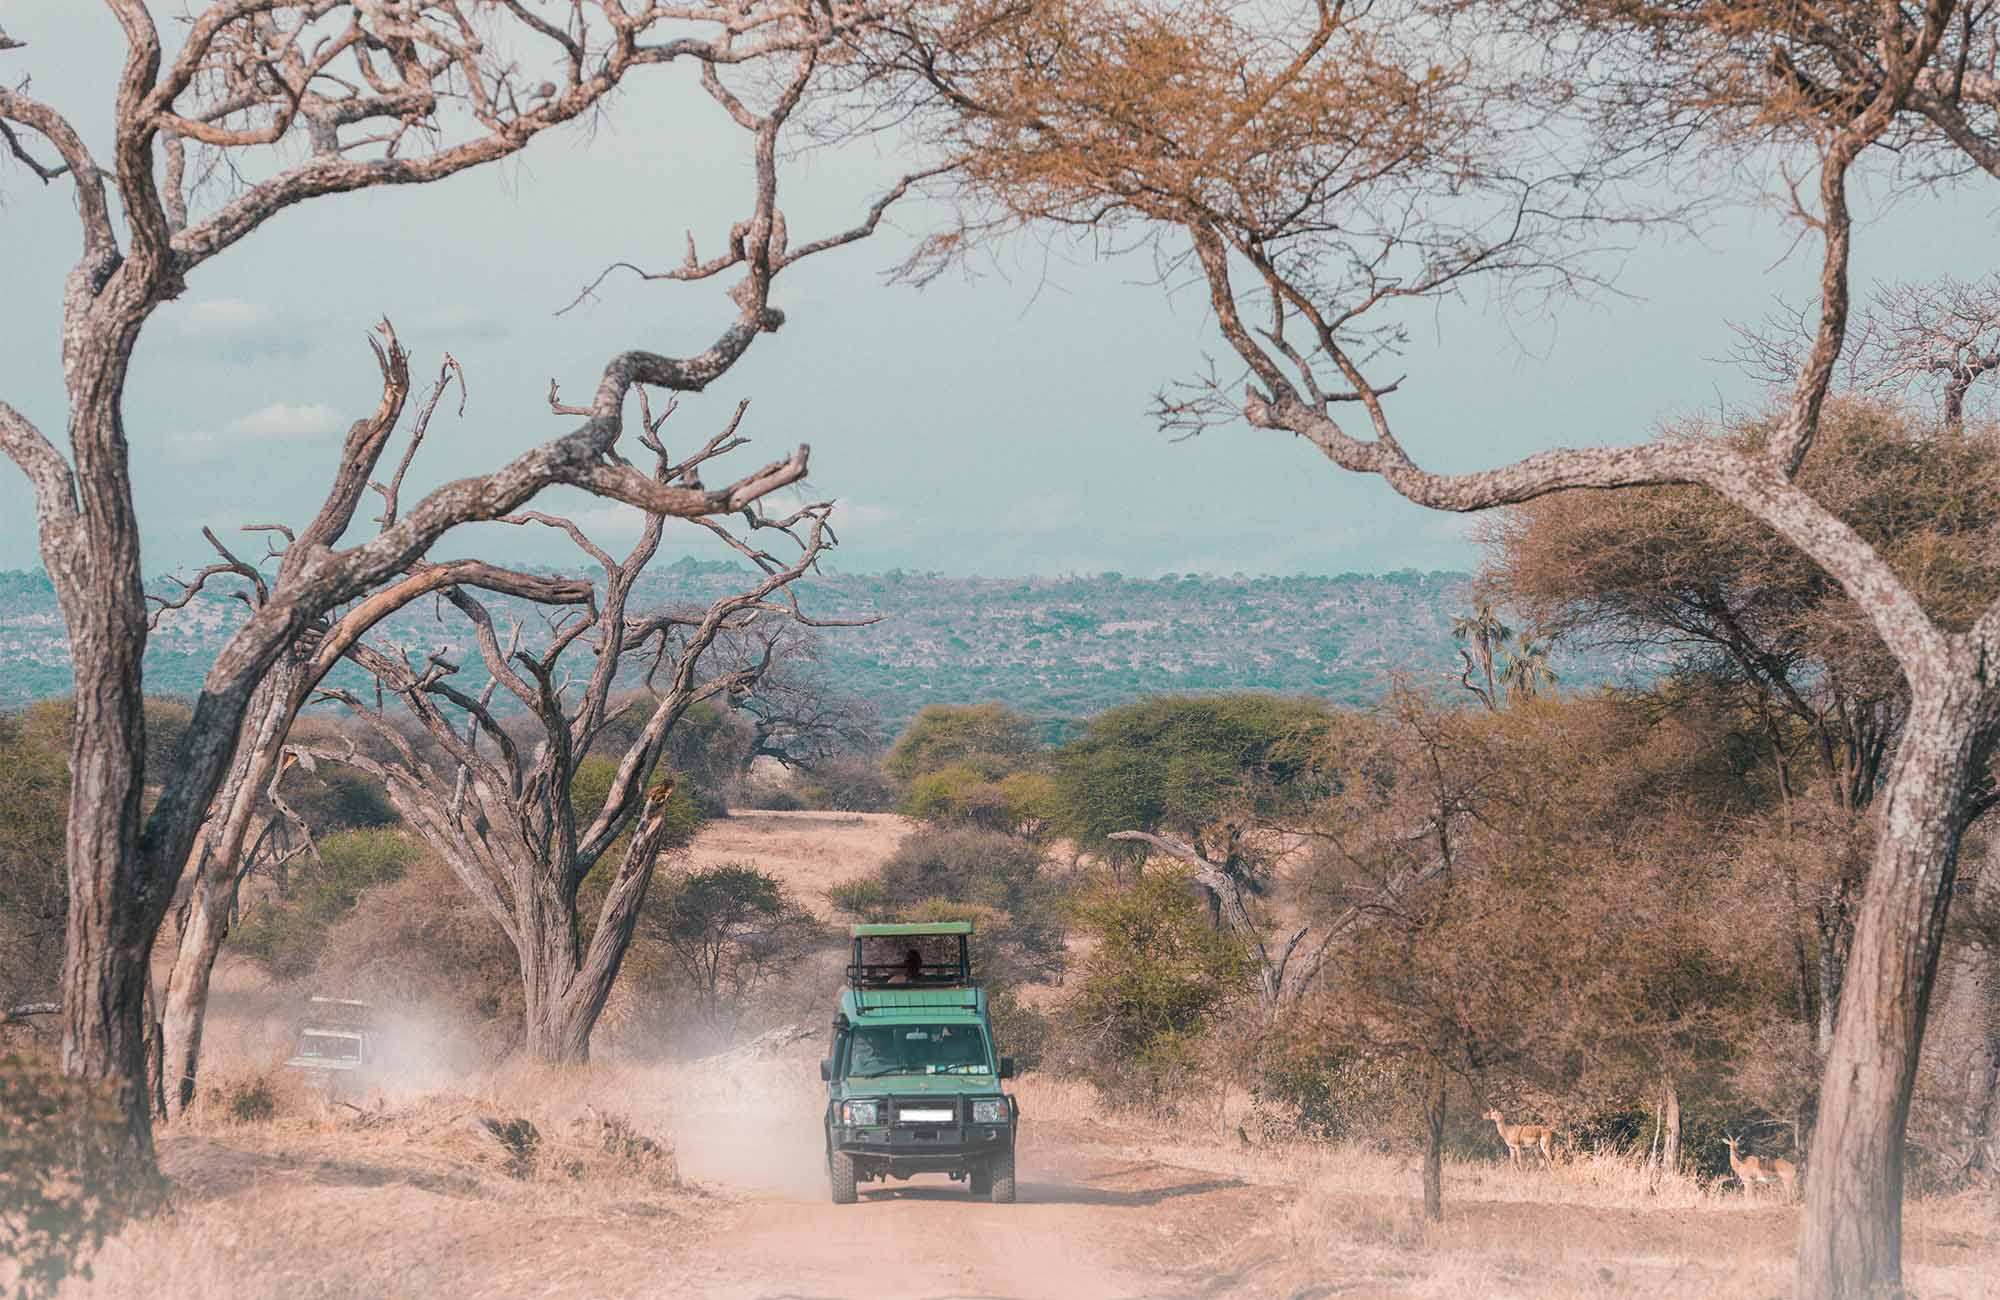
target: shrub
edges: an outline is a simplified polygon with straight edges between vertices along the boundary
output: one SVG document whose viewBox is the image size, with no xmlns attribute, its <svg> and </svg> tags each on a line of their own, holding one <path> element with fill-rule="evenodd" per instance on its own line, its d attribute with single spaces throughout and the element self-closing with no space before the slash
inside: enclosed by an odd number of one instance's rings
<svg viewBox="0 0 2000 1300">
<path fill-rule="evenodd" d="M 746 782 L 741 785 L 733 799 L 734 805 L 739 809 L 755 811 L 801 811 L 808 805 L 796 788 L 788 784 L 774 784 L 767 782 Z"/>
<path fill-rule="evenodd" d="M 905 837 L 873 878 L 878 890 L 874 919 L 886 919 L 885 912 L 908 910 L 933 899 L 982 907 L 1004 914 L 1015 927 L 1040 927 L 1048 932 L 1038 936 L 1041 945 L 1060 948 L 1062 928 L 1056 888 L 1044 877 L 1041 852 L 1035 846 L 1004 834 L 974 829 L 920 831 Z"/>
<path fill-rule="evenodd" d="M 927 705 L 894 744 L 882 765 L 890 775 L 906 781 L 952 766 L 969 768 L 984 780 L 994 780 L 1026 766 L 1040 747 L 1031 722 L 1000 703 L 972 706 Z"/>
<path fill-rule="evenodd" d="M 662 853 L 685 846 L 691 842 L 712 809 L 723 811 L 720 801 L 703 794 L 697 784 L 676 771 L 674 791 L 667 804 L 668 832 L 662 844 Z M 604 807 L 617 773 L 618 760 L 594 753 L 578 764 L 571 781 L 571 806 L 579 826 L 586 824 Z M 598 870 L 607 870 L 620 857 L 615 848 L 599 860 Z M 661 768 L 655 770 L 647 785 L 667 774 Z"/>
<path fill-rule="evenodd" d="M 677 872 L 655 881 L 642 910 L 636 938 L 659 944 L 669 956 L 704 1022 L 724 1036 L 732 1035 L 747 1000 L 773 976 L 788 970 L 816 944 L 822 931 L 814 918 L 797 904 L 779 879 L 750 865 L 727 863 L 696 870 Z"/>
<path fill-rule="evenodd" d="M 64 1077 L 46 1058 L 27 1054 L 0 1056 L 0 1235 L 18 1266 L 20 1295 L 27 1297 L 53 1296 L 67 1276 L 89 1277 L 88 1254 L 124 1222 L 157 1207 L 162 1189 L 157 1183 L 133 1177 L 118 1158 L 125 1136 L 125 1118 L 115 1095 L 103 1084 Z"/>
<path fill-rule="evenodd" d="M 1127 887 L 1104 881 L 1078 902 L 1073 913 L 1078 926 L 1092 941 L 1073 993 L 1063 1009 L 1071 1044 L 1089 1044 L 1087 1051 L 1073 1048 L 1066 1064 L 1110 1092 L 1141 1101 L 1165 1101 L 1184 1090 L 1199 1066 L 1202 1043 L 1216 1016 L 1245 990 L 1250 968 L 1247 954 L 1229 934 L 1215 929 L 1185 876 L 1170 869 L 1148 870 Z"/>
<path fill-rule="evenodd" d="M 519 1040 L 525 1015 L 518 963 L 513 947 L 493 915 L 465 889 L 445 864 L 426 854 L 400 879 L 370 891 L 327 938 L 313 974 L 324 988 L 381 1005 L 426 1008 L 435 1022 L 469 1034 L 471 1040 L 431 1041 L 410 1044 L 427 1060 L 443 1065 L 496 1057 Z"/>
<path fill-rule="evenodd" d="M 262 1074 L 236 1081 L 220 1089 L 221 1099 L 230 1117 L 240 1123 L 262 1123 L 274 1118 L 277 1112 L 277 1099 L 270 1079 Z"/>
<path fill-rule="evenodd" d="M 66 701 L 45 701 L 14 714 L 0 714 L 0 968 L 0 1003 L 51 999 L 58 982 L 67 909 L 66 816 L 70 785 L 67 762 L 71 711 Z"/>
<path fill-rule="evenodd" d="M 835 811 L 866 812 L 887 811 L 896 806 L 898 789 L 895 781 L 876 763 L 861 759 L 839 759 L 820 764 L 794 777 L 794 789 L 805 807 Z"/>
<path fill-rule="evenodd" d="M 400 823 L 400 816 L 376 782 L 365 774 L 341 765 L 327 764 L 309 780 L 302 781 L 296 776 L 288 777 L 285 800 L 319 835 L 341 830 L 390 827 Z"/>
<path fill-rule="evenodd" d="M 425 852 L 416 839 L 392 829 L 344 831 L 320 843 L 320 858 L 291 868 L 287 897 L 267 898 L 255 905 L 231 937 L 238 949 L 257 959 L 277 978 L 294 979 L 307 974 L 318 960 L 334 927 L 353 910 L 365 890 L 400 879 Z"/>
<path fill-rule="evenodd" d="M 1103 837 L 1122 830 L 1165 831 L 1197 839 L 1215 823 L 1294 806 L 1324 793 L 1325 776 L 1314 763 L 1315 742 L 1331 728 L 1331 716 L 1323 703 L 1248 693 L 1199 697 L 1159 696 L 1121 705 L 1091 719 L 1084 734 L 1053 757 L 1059 829 L 1093 851 L 1111 852 Z"/>
<path fill-rule="evenodd" d="M 1309 1025 L 1292 1018 L 1282 1022 L 1262 1046 L 1256 1075 L 1255 1108 L 1266 1137 L 1303 1137 L 1327 1143 L 1359 1138 L 1391 1128 L 1410 1091 L 1410 1081 L 1394 1062 L 1372 1061 L 1357 1053 L 1329 1048 Z"/>
<path fill-rule="evenodd" d="M 970 767 L 953 765 L 920 776 L 911 781 L 900 808 L 906 816 L 941 827 L 972 824 L 991 830 L 1004 830 L 1004 808 L 996 788 Z"/>
</svg>

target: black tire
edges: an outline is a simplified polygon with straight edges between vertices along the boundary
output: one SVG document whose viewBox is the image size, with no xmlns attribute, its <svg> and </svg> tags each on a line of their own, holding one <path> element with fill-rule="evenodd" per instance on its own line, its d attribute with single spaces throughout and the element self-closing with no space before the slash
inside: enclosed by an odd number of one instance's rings
<svg viewBox="0 0 2000 1300">
<path fill-rule="evenodd" d="M 969 1176 L 970 1192 L 974 1198 L 985 1198 L 991 1195 L 993 1182 L 991 1161 L 982 1160 L 971 1165 Z"/>
<path fill-rule="evenodd" d="M 1012 1149 L 992 1156 L 986 1166 L 986 1177 L 990 1190 L 991 1201 L 996 1204 L 1010 1204 L 1016 1201 L 1015 1157 Z"/>
<path fill-rule="evenodd" d="M 832 1154 L 829 1167 L 831 1199 L 834 1204 L 854 1204 L 857 1200 L 857 1180 L 853 1155 L 837 1151 Z"/>
</svg>

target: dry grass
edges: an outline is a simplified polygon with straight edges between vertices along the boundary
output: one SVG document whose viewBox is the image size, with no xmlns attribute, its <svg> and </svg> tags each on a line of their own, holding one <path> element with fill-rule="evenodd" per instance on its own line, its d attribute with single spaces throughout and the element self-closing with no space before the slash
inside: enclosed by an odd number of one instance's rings
<svg viewBox="0 0 2000 1300">
<path fill-rule="evenodd" d="M 162 1162 L 177 1187 L 169 1214 L 127 1228 L 98 1252 L 91 1280 L 71 1284 L 64 1296 L 354 1297 L 417 1294 L 586 1296 L 637 1292 L 706 1228 L 715 1200 L 681 1182 L 671 1143 L 609 1105 L 617 1093 L 608 1072 L 515 1071 L 485 1081 L 474 1094 L 445 1094 L 360 1108 L 326 1103 L 287 1075 L 250 1072 L 212 1074 L 194 1108 L 162 1141 Z M 478 1117 L 529 1119 L 540 1137 L 525 1158 L 473 1130 Z"/>
<path fill-rule="evenodd" d="M 1081 1083 L 1030 1076 L 1018 1086 L 1026 1123 L 1055 1127 L 1101 1148 L 1133 1150 L 1152 1161 L 1244 1180 L 1283 1194 L 1286 1208 L 1264 1231 L 1247 1236 L 1230 1262 L 1237 1293 L 1433 1297 L 1769 1297 L 1789 1294 L 1798 1210 L 1769 1195 L 1746 1198 L 1733 1184 L 1718 1186 L 1687 1177 L 1653 1178 L 1638 1162 L 1616 1153 L 1577 1153 L 1548 1170 L 1493 1161 L 1448 1159 L 1444 1169 L 1445 1221 L 1433 1225 L 1422 1217 L 1418 1153 L 1358 1144 L 1250 1144 L 1235 1135 L 1246 1105 L 1240 1097 L 1174 1121 L 1106 1111 L 1093 1089 Z M 1905 1214 L 1905 1271 L 1912 1295 L 1928 1299 L 2000 1297 L 2000 1198 L 1984 1193 L 1910 1201 Z"/>
</svg>

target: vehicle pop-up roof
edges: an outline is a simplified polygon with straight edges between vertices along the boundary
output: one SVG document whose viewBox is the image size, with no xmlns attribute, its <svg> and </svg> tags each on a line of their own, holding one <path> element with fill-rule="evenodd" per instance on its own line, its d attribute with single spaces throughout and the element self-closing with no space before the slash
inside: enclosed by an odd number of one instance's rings
<svg viewBox="0 0 2000 1300">
<path fill-rule="evenodd" d="M 852 991 L 851 1005 L 857 1013 L 924 1007 L 977 1007 L 982 995 L 972 978 L 969 947 L 972 924 L 965 921 L 888 924 L 859 924 L 852 927 L 853 948 L 846 979 Z"/>
</svg>

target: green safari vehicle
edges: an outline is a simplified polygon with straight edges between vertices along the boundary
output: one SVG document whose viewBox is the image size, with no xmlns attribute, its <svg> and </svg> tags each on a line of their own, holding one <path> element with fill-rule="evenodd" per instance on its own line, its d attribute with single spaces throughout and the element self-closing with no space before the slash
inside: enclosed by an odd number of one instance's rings
<svg viewBox="0 0 2000 1300">
<path fill-rule="evenodd" d="M 833 1028 L 831 1054 L 820 1066 L 829 1094 L 825 1118 L 826 1156 L 833 1203 L 855 1203 L 858 1183 L 936 1172 L 968 1182 L 973 1195 L 1001 1203 L 1014 1202 L 1018 1104 L 1000 1085 L 1014 1074 L 1013 1061 L 994 1054 L 987 996 L 971 975 L 969 922 L 854 925 L 852 955 Z"/>
</svg>

